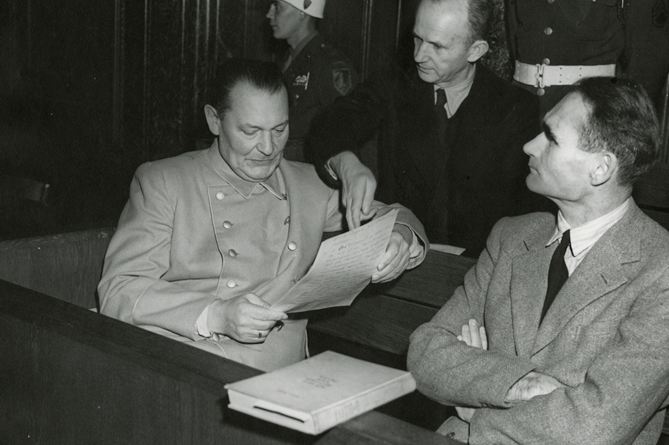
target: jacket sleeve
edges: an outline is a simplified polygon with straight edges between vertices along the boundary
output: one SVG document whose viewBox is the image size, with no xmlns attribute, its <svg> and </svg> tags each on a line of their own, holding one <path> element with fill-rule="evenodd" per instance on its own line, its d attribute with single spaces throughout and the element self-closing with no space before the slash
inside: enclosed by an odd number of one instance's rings
<svg viewBox="0 0 669 445">
<path fill-rule="evenodd" d="M 156 326 L 195 340 L 203 338 L 197 334 L 196 319 L 216 296 L 200 292 L 189 291 L 177 285 L 161 279 L 169 267 L 174 206 L 165 179 L 160 170 L 155 168 L 149 163 L 139 167 L 131 184 L 129 200 L 121 215 L 118 226 L 106 253 L 102 276 L 98 289 L 101 305 L 101 313 L 135 325 L 149 325 Z"/>
<path fill-rule="evenodd" d="M 357 154 L 364 144 L 372 139 L 377 132 L 388 110 L 391 99 L 388 93 L 389 87 L 383 79 L 377 76 L 359 84 L 347 95 L 339 97 L 314 118 L 310 127 L 307 146 L 309 150 L 306 154 L 308 160 L 315 165 L 320 176 L 329 185 L 338 187 L 338 181 L 333 179 L 324 166 L 331 157 L 344 151 L 352 151 Z"/>
<path fill-rule="evenodd" d="M 475 266 L 467 272 L 464 282 L 430 322 L 420 326 L 411 336 L 408 354 L 408 367 L 416 379 L 418 390 L 430 398 L 446 405 L 459 406 L 508 408 L 512 405 L 504 400 L 509 388 L 524 375 L 536 368 L 529 360 L 508 354 L 486 351 L 468 346 L 456 338 L 461 332 L 461 328 L 471 319 L 476 319 L 479 324 L 483 325 L 483 315 L 486 295 L 495 265 L 500 259 L 501 254 L 500 244 L 503 237 L 503 225 L 504 219 L 494 227 L 488 241 L 488 247 L 481 255 Z"/>
</svg>

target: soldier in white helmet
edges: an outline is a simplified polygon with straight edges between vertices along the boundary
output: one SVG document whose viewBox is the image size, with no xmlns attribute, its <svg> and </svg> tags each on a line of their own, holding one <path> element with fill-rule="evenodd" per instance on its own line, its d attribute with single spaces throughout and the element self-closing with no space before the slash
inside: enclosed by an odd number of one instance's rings
<svg viewBox="0 0 669 445">
<path fill-rule="evenodd" d="M 272 0 L 267 16 L 275 39 L 286 40 L 289 49 L 279 62 L 288 88 L 290 103 L 290 139 L 284 153 L 286 159 L 304 161 L 303 145 L 311 120 L 320 110 L 334 101 L 337 97 L 347 94 L 358 81 L 358 74 L 348 58 L 341 52 L 326 42 L 316 29 L 317 20 L 322 19 L 326 0 Z"/>
</svg>

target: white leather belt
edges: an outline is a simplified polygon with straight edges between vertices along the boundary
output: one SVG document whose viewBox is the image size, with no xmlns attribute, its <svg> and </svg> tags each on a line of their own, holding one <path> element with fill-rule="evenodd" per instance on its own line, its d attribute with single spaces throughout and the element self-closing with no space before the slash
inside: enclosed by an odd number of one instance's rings
<svg viewBox="0 0 669 445">
<path fill-rule="evenodd" d="M 556 85 L 571 85 L 583 78 L 590 77 L 611 77 L 615 76 L 615 64 L 603 65 L 579 66 L 541 65 L 537 64 L 533 65 L 520 62 L 516 62 L 515 67 L 514 80 L 529 85 L 540 88 Z"/>
</svg>

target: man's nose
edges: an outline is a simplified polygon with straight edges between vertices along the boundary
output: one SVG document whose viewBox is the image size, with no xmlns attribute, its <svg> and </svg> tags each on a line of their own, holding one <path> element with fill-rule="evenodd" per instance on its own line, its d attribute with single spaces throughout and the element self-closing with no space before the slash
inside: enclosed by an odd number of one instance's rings
<svg viewBox="0 0 669 445">
<path fill-rule="evenodd" d="M 267 156 L 269 156 L 273 153 L 275 148 L 274 139 L 271 131 L 263 132 L 262 138 L 260 142 L 256 145 L 257 150 Z"/>
<path fill-rule="evenodd" d="M 274 4 L 271 4 L 267 13 L 265 17 L 269 19 L 271 19 L 274 17 L 275 13 L 275 8 Z"/>
<path fill-rule="evenodd" d="M 523 149 L 524 153 L 530 156 L 536 156 L 537 153 L 541 143 L 541 139 L 543 138 L 543 134 L 539 134 L 533 139 L 524 144 Z"/>
<path fill-rule="evenodd" d="M 420 44 L 415 45 L 414 54 L 414 60 L 419 63 L 422 62 L 426 61 L 426 53 L 427 55 L 426 48 L 426 44 L 425 42 L 421 42 Z"/>
</svg>

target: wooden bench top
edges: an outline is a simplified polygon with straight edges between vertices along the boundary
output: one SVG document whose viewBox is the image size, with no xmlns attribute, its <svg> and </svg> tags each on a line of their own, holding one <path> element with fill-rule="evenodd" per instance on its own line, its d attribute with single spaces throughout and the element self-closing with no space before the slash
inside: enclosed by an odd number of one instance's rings
<svg viewBox="0 0 669 445">
<path fill-rule="evenodd" d="M 265 422 L 228 409 L 224 384 L 257 375 L 259 371 L 43 294 L 0 280 L 0 350 L 4 358 L 0 362 L 0 373 L 3 377 L 3 410 L 6 414 L 0 422 L 0 436 L 12 443 L 25 443 L 47 439 L 54 443 L 203 444 L 213 443 L 286 444 L 451 444 L 458 443 L 430 431 L 377 412 L 369 412 L 318 436 L 310 436 Z"/>
</svg>

